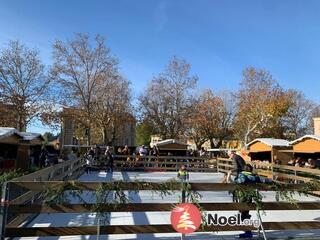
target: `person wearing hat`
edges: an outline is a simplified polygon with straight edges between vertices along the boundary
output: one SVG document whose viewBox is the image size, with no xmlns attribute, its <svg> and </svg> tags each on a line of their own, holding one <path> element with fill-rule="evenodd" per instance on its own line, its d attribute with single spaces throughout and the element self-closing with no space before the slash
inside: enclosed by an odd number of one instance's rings
<svg viewBox="0 0 320 240">
<path fill-rule="evenodd" d="M 147 154 L 147 148 L 146 150 L 145 145 L 142 145 L 139 150 L 139 154 L 141 157 L 145 157 Z"/>
</svg>

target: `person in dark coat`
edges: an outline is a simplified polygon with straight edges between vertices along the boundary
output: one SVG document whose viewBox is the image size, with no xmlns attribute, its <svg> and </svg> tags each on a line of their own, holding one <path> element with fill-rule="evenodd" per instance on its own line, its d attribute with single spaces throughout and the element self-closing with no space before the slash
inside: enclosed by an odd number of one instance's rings
<svg viewBox="0 0 320 240">
<path fill-rule="evenodd" d="M 110 149 L 110 148 L 107 146 L 105 153 L 106 163 L 106 171 L 114 172 L 113 171 L 114 160 Z"/>
<path fill-rule="evenodd" d="M 91 155 L 92 159 L 94 158 L 95 154 L 94 148 L 92 147 L 88 150 L 87 154 L 90 155 Z"/>
<path fill-rule="evenodd" d="M 237 177 L 243 170 L 246 163 L 245 162 L 243 158 L 239 155 L 238 156 L 234 150 L 230 151 L 229 150 L 228 154 L 231 160 L 232 159 L 234 163 L 234 169 L 230 170 L 232 174 L 235 174 L 237 179 Z"/>
<path fill-rule="evenodd" d="M 40 167 L 46 166 L 46 168 L 48 164 L 49 166 L 49 154 L 46 148 L 44 146 L 42 149 L 39 157 L 40 161 Z"/>
</svg>

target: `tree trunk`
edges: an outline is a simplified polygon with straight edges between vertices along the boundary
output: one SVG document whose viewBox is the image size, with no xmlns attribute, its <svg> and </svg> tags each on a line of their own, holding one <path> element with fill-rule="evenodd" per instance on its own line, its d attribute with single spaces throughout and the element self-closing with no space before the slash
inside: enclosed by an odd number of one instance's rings
<svg viewBox="0 0 320 240">
<path fill-rule="evenodd" d="M 24 114 L 19 114 L 18 129 L 18 131 L 23 132 L 27 131 L 26 130 L 26 121 L 23 115 Z"/>
<path fill-rule="evenodd" d="M 246 146 L 248 142 L 249 134 L 249 133 L 248 131 L 245 135 L 244 140 L 244 145 Z"/>
<path fill-rule="evenodd" d="M 217 142 L 216 148 L 220 148 L 222 145 L 222 139 L 219 139 L 218 144 Z"/>
<path fill-rule="evenodd" d="M 107 138 L 108 132 L 106 127 L 103 127 L 102 135 L 103 137 L 103 141 L 104 145 L 106 145 L 107 147 L 108 143 L 108 136 Z"/>
<path fill-rule="evenodd" d="M 202 145 L 202 143 L 200 142 L 195 142 L 197 150 L 200 150 Z"/>
<path fill-rule="evenodd" d="M 90 146 L 91 144 L 91 126 L 87 127 L 88 132 L 87 133 L 87 145 Z"/>
<path fill-rule="evenodd" d="M 214 143 L 212 138 L 210 138 L 210 145 L 211 149 L 214 149 L 215 147 Z"/>
</svg>

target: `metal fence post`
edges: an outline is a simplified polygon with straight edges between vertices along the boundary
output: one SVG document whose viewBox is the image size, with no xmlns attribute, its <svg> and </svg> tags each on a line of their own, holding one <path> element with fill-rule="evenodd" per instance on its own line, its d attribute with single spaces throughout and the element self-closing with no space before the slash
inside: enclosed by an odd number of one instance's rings
<svg viewBox="0 0 320 240">
<path fill-rule="evenodd" d="M 9 196 L 9 183 L 7 182 L 5 182 L 2 187 L 1 205 L 0 214 L 1 215 L 0 218 L 1 236 L 1 238 L 0 239 L 3 240 L 5 239 L 5 233 L 7 217 L 7 212 Z"/>
</svg>

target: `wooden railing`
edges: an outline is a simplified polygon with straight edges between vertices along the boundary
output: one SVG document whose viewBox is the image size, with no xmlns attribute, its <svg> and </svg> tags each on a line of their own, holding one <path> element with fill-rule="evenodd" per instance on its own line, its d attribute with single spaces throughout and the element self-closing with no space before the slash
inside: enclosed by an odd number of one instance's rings
<svg viewBox="0 0 320 240">
<path fill-rule="evenodd" d="M 127 225 L 107 225 L 98 227 L 94 226 L 62 227 L 19 227 L 5 226 L 4 233 L 4 237 L 22 237 L 45 236 L 59 236 L 82 235 L 97 235 L 97 230 L 101 235 L 108 234 L 169 233 L 174 233 L 175 231 L 172 226 L 168 224 L 160 225 Z M 17 214 L 21 214 L 58 213 L 76 213 L 91 212 L 92 206 L 89 204 L 61 204 L 48 206 L 37 203 L 32 203 L 27 206 L 20 204 L 11 204 L 6 206 L 6 211 Z M 116 208 L 109 204 L 102 205 L 101 207 L 105 212 L 126 211 L 124 212 L 168 211 L 172 211 L 172 203 L 130 203 L 121 205 Z M 320 221 L 299 221 L 293 222 L 290 218 L 289 221 L 273 222 L 263 222 L 263 226 L 265 230 L 277 230 L 300 229 L 320 229 Z M 199 204 L 207 211 L 226 211 L 253 210 L 256 208 L 254 204 L 244 203 L 225 203 L 208 202 Z M 218 183 L 191 183 L 192 190 L 203 191 L 228 191 L 236 189 L 236 185 L 232 184 Z M 53 187 L 63 183 L 58 181 L 40 182 L 16 182 L 8 183 L 27 188 L 31 191 L 41 191 L 49 187 Z M 257 230 L 252 226 L 218 226 L 208 225 L 197 231 L 199 232 L 232 231 L 243 230 Z M 285 202 L 270 202 L 264 203 L 263 210 L 297 210 L 296 206 Z M 125 186 L 124 190 L 133 190 L 139 188 L 139 190 L 150 190 L 160 183 L 145 184 L 137 182 L 127 182 Z M 94 190 L 104 183 L 94 182 L 77 182 L 77 188 L 84 190 Z M 298 202 L 299 210 L 318 210 L 320 207 L 320 202 Z M 287 187 L 291 189 L 300 189 L 302 185 L 297 184 Z M 270 189 L 267 185 L 255 186 L 262 190 L 266 190 Z M 178 190 L 181 189 L 178 185 L 171 190 Z"/>
<path fill-rule="evenodd" d="M 260 162 L 262 161 L 248 161 L 247 163 L 251 164 L 254 168 L 255 173 L 267 177 L 276 181 L 284 182 L 287 181 L 294 183 L 301 182 L 307 182 L 313 179 L 317 179 L 320 180 L 320 169 L 313 169 L 302 167 L 282 165 Z M 234 168 L 233 160 L 225 158 L 217 158 L 217 171 L 225 173 Z"/>
<path fill-rule="evenodd" d="M 76 159 L 78 160 L 66 161 L 40 170 L 33 173 L 29 174 L 13 179 L 12 182 L 33 181 L 39 182 L 40 181 L 60 180 L 75 179 L 83 173 L 83 165 L 84 161 L 81 159 Z M 5 192 L 2 192 L 5 196 L 2 196 L 2 199 L 6 199 L 6 201 L 10 201 L 11 204 L 24 204 L 38 202 L 40 201 L 39 196 L 40 191 L 32 191 L 29 189 L 22 186 L 12 185 L 9 195 L 9 190 L 7 186 L 4 186 Z M 22 223 L 35 217 L 35 215 L 25 214 L 20 214 L 17 216 L 14 214 L 10 214 L 6 220 L 7 226 L 18 226 Z"/>
<path fill-rule="evenodd" d="M 58 180 L 62 180 L 67 177 L 71 174 L 77 172 L 82 166 L 83 168 L 84 160 L 80 158 L 79 159 L 66 161 L 40 170 L 17 178 L 12 180 L 13 181 L 39 181 Z"/>
<path fill-rule="evenodd" d="M 114 168 L 117 170 L 133 170 L 156 171 L 177 171 L 181 165 L 186 165 L 189 171 L 204 172 L 216 172 L 216 158 L 198 157 L 193 157 L 185 156 L 181 157 L 177 156 L 148 156 L 140 157 L 142 156 L 124 155 L 114 155 Z M 103 165 L 105 161 L 102 156 L 100 161 L 95 161 L 94 166 L 98 168 Z"/>
</svg>

